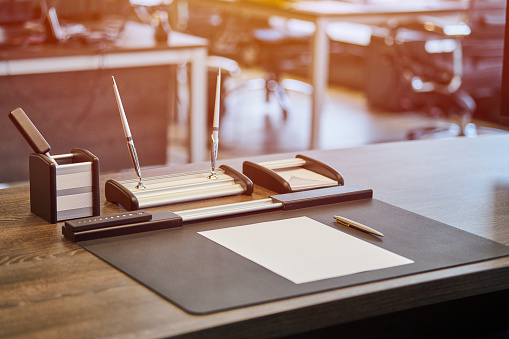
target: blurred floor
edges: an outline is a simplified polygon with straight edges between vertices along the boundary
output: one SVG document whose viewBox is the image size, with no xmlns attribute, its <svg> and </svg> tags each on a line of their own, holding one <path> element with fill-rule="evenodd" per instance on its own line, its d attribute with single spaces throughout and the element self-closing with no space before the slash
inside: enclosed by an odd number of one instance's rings
<svg viewBox="0 0 509 339">
<path fill-rule="evenodd" d="M 265 92 L 261 83 L 255 80 L 261 78 L 262 73 L 256 70 L 243 70 L 242 75 L 228 79 L 227 88 L 232 91 L 226 98 L 226 113 L 220 123 L 220 140 L 219 159 L 223 159 L 281 152 L 298 152 L 306 150 L 310 136 L 310 110 L 311 104 L 309 95 L 296 91 L 288 91 L 292 107 L 287 120 L 283 119 L 282 111 L 275 97 L 271 96 L 270 102 L 265 102 Z M 406 133 L 411 129 L 437 124 L 437 121 L 420 113 L 410 112 L 384 112 L 369 108 L 363 92 L 337 87 L 330 87 L 321 120 L 320 129 L 320 149 L 341 148 L 376 143 L 406 140 Z M 188 160 L 185 151 L 186 135 L 185 120 L 180 117 L 170 129 L 170 135 L 168 159 L 170 165 L 184 163 Z"/>
</svg>

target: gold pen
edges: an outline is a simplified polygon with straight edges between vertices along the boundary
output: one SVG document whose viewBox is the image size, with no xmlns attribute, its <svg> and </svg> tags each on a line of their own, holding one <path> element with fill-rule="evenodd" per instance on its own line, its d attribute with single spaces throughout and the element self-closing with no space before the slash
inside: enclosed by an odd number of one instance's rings
<svg viewBox="0 0 509 339">
<path fill-rule="evenodd" d="M 348 227 L 352 227 L 368 233 L 370 233 L 381 237 L 385 236 L 382 233 L 372 228 L 360 223 L 341 216 L 334 216 L 335 220 L 339 223 L 343 225 Z"/>
</svg>

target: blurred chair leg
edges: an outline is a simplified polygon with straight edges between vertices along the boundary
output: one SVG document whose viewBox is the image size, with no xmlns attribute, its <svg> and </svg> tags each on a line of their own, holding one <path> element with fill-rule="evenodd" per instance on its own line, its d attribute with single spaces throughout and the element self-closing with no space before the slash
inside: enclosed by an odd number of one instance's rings
<svg viewBox="0 0 509 339">
<path fill-rule="evenodd" d="M 471 95 L 462 90 L 458 90 L 453 96 L 452 106 L 448 108 L 448 112 L 445 112 L 451 121 L 452 122 L 445 126 L 430 126 L 418 129 L 412 130 L 407 133 L 407 139 L 413 140 L 436 136 L 447 137 L 462 136 L 473 137 L 477 136 L 477 129 L 476 125 L 472 123 L 472 118 L 477 106 Z"/>
<path fill-rule="evenodd" d="M 269 95 L 272 91 L 276 97 L 282 110 L 284 120 L 288 119 L 288 113 L 290 109 L 290 100 L 287 94 L 285 88 L 277 81 L 272 79 L 267 81 L 266 85 L 267 91 L 267 102 L 269 99 Z"/>
</svg>

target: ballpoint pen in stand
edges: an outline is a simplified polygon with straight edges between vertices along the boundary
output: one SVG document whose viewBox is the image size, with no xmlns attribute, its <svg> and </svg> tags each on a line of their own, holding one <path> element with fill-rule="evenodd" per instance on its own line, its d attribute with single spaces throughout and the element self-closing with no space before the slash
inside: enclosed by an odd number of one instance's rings
<svg viewBox="0 0 509 339">
<path fill-rule="evenodd" d="M 126 138 L 128 147 L 132 162 L 133 162 L 134 168 L 139 179 L 139 181 L 135 188 L 138 189 L 145 189 L 146 187 L 143 183 L 141 175 L 141 171 L 137 155 L 133 140 L 131 134 L 129 126 L 123 107 L 121 100 L 115 80 L 113 76 L 112 77 L 114 90 L 120 114 L 125 136 Z"/>
<path fill-rule="evenodd" d="M 218 150 L 218 146 L 219 140 L 218 136 L 219 132 L 219 126 L 220 104 L 220 99 L 221 77 L 221 68 L 219 68 L 218 72 L 216 88 L 215 104 L 214 108 L 213 127 L 213 131 L 211 136 L 212 140 L 211 153 L 211 175 L 207 178 L 216 180 L 218 178 L 215 170 Z"/>
</svg>

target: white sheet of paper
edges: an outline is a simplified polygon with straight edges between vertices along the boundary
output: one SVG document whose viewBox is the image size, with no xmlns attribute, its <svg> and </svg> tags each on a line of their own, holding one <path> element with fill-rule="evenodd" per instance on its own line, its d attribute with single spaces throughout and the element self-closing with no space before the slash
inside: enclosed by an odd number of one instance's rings
<svg viewBox="0 0 509 339">
<path fill-rule="evenodd" d="M 413 261 L 342 232 L 307 217 L 293 218 L 214 230 L 197 233 L 297 284 L 310 282 L 367 271 L 380 269 L 413 263 Z"/>
</svg>

